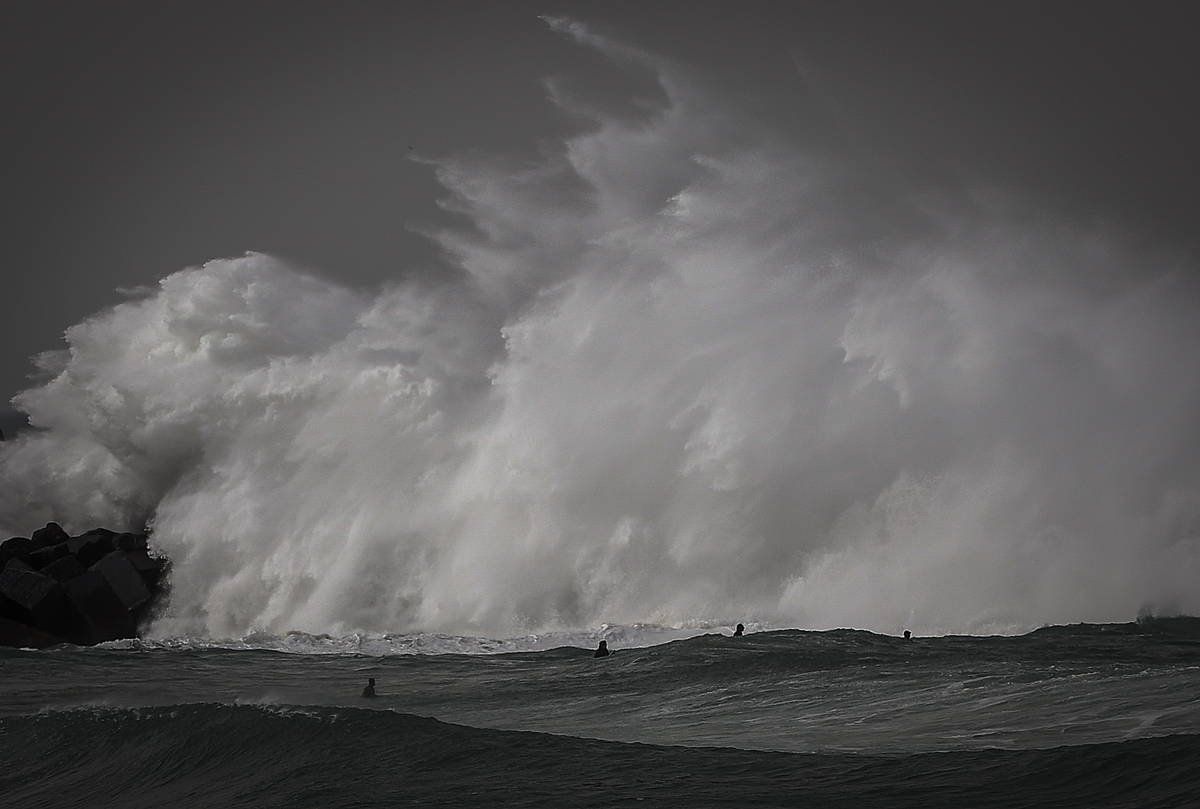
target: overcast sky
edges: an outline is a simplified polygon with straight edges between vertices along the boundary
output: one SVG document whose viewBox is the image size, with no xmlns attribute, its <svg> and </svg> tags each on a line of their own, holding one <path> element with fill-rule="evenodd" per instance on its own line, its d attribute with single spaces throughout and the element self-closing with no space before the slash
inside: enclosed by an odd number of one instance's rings
<svg viewBox="0 0 1200 809">
<path fill-rule="evenodd" d="M 834 117 L 850 148 L 913 186 L 959 178 L 1028 190 L 1076 217 L 1110 222 L 1138 239 L 1194 251 L 1197 202 L 1196 52 L 1186 4 L 1010 3 L 418 3 L 103 3 L 19 2 L 5 6 L 2 42 L 5 270 L 0 379 L 5 398 L 25 386 L 33 353 L 60 347 L 63 329 L 120 299 L 116 288 L 146 285 L 181 267 L 250 250 L 273 253 L 355 286 L 440 270 L 432 248 L 407 227 L 444 217 L 434 203 L 442 194 L 427 167 L 405 159 L 407 154 L 532 153 L 542 138 L 578 125 L 546 104 L 542 78 L 561 75 L 588 84 L 592 95 L 627 95 L 624 80 L 591 51 L 574 47 L 539 21 L 538 14 L 561 12 L 691 66 L 780 131 L 803 131 L 812 114 Z M 11 433 L 17 415 L 10 411 L 0 421 Z"/>
</svg>

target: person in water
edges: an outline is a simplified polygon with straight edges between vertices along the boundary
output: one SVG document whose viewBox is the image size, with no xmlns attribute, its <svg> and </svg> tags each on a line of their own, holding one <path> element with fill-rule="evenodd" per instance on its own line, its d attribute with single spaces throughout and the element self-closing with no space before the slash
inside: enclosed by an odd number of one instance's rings
<svg viewBox="0 0 1200 809">
<path fill-rule="evenodd" d="M 368 683 L 364 688 L 362 692 L 362 697 L 367 698 L 374 697 L 376 696 L 375 685 L 375 678 L 372 677 L 368 679 Z"/>
<path fill-rule="evenodd" d="M 739 637 L 743 636 L 745 627 L 742 623 L 738 623 L 735 628 L 734 637 Z"/>
<path fill-rule="evenodd" d="M 593 657 L 598 658 L 609 656 L 612 652 L 608 649 L 606 640 L 601 640 L 598 647 L 595 651 Z"/>
<path fill-rule="evenodd" d="M 911 638 L 911 632 L 908 630 L 904 630 L 903 635 L 904 639 L 906 640 L 910 640 Z"/>
</svg>

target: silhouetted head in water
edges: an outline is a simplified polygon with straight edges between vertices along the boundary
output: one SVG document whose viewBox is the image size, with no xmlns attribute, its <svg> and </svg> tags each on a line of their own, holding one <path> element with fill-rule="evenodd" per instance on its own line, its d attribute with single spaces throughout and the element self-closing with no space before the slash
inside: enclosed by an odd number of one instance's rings
<svg viewBox="0 0 1200 809">
<path fill-rule="evenodd" d="M 372 697 L 376 696 L 375 687 L 375 678 L 372 677 L 368 679 L 368 685 L 363 689 L 362 696 L 365 697 Z"/>
<path fill-rule="evenodd" d="M 742 623 L 738 623 L 735 629 L 734 636 L 737 637 L 743 636 L 745 627 Z"/>
<path fill-rule="evenodd" d="M 595 651 L 593 656 L 596 658 L 607 656 L 611 654 L 610 650 L 608 649 L 606 640 L 600 640 L 598 647 Z"/>
<path fill-rule="evenodd" d="M 911 639 L 911 632 L 908 630 L 904 630 L 903 635 L 904 639 L 907 640 Z"/>
</svg>

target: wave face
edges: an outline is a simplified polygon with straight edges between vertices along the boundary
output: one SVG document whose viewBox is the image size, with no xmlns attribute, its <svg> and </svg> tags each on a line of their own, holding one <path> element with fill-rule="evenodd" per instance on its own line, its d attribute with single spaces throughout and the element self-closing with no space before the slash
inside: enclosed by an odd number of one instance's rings
<svg viewBox="0 0 1200 809">
<path fill-rule="evenodd" d="M 210 702 L 232 705 L 363 707 L 358 693 L 366 676 L 379 678 L 380 695 L 370 707 L 426 715 L 478 727 L 553 733 L 615 741 L 782 751 L 899 754 L 942 750 L 1017 749 L 1090 744 L 1200 732 L 1200 703 L 1193 699 L 1199 669 L 1196 619 L 1186 619 L 1178 632 L 1170 624 L 1085 626 L 1042 630 L 1023 636 L 919 638 L 911 641 L 854 630 L 764 632 L 736 638 L 717 633 L 651 646 L 634 646 L 648 639 L 626 628 L 607 636 L 614 655 L 597 664 L 588 645 L 480 655 L 485 645 L 497 652 L 515 646 L 462 638 L 456 645 L 400 638 L 352 645 L 291 637 L 281 643 L 259 636 L 240 643 L 138 641 L 84 650 L 66 648 L 41 654 L 0 653 L 12 688 L 0 705 L 0 716 L 84 707 L 143 708 Z"/>
<path fill-rule="evenodd" d="M 1065 798 L 1064 805 L 1185 807 L 1200 787 L 1194 772 L 1200 736 L 1182 736 L 1043 751 L 996 751 L 917 755 L 903 758 L 791 754 L 625 745 L 536 734 L 477 730 L 413 716 L 356 709 L 308 710 L 196 704 L 164 709 L 83 711 L 0 721 L 9 738 L 30 739 L 19 746 L 3 745 L 8 765 L 0 779 L 6 797 L 29 809 L 146 806 L 358 807 L 408 805 L 456 807 L 499 806 L 624 806 L 639 800 L 665 807 L 818 805 L 856 807 L 1039 807 Z"/>
<path fill-rule="evenodd" d="M 416 631 L 504 634 L 644 621 L 668 625 L 739 620 L 898 631 L 1012 631 L 1050 621 L 1125 619 L 1143 609 L 1200 611 L 1200 365 L 1200 293 L 1192 266 L 1040 210 L 1030 202 L 979 189 L 911 190 L 827 146 L 807 146 L 754 123 L 689 79 L 687 70 L 562 21 L 550 24 L 653 86 L 655 100 L 610 113 L 550 83 L 551 102 L 592 123 L 529 166 L 453 158 L 432 162 L 460 224 L 430 233 L 458 273 L 439 283 L 407 281 L 373 293 L 349 290 L 257 253 L 186 270 L 66 331 L 68 349 L 39 358 L 48 380 L 14 400 L 43 431 L 0 445 L 0 526 L 14 533 L 51 517 L 71 528 L 153 526 L 155 540 L 174 562 L 170 607 L 153 631 L 159 635 Z"/>
<path fill-rule="evenodd" d="M 613 642 L 614 655 L 598 660 L 581 647 L 491 655 L 298 653 L 145 642 L 133 648 L 63 648 L 39 651 L 0 650 L 6 686 L 0 694 L 0 802 L 22 807 L 119 806 L 626 806 L 638 799 L 656 806 L 1032 806 L 1191 807 L 1200 788 L 1195 762 L 1200 751 L 1200 703 L 1193 698 L 1200 673 L 1200 625 L 1195 618 L 1116 625 L 1051 627 L 1018 637 L 893 638 L 856 630 L 756 632 L 741 638 L 708 635 L 637 649 Z M 368 676 L 377 678 L 378 697 L 364 701 L 357 694 Z"/>
</svg>

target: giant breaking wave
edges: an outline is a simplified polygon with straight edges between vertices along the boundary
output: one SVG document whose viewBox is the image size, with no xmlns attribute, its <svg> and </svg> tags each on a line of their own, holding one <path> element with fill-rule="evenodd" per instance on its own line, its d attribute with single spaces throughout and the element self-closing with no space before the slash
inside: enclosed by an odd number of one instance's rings
<svg viewBox="0 0 1200 809">
<path fill-rule="evenodd" d="M 813 627 L 848 625 L 885 631 L 1007 631 L 1047 622 L 1126 619 L 1140 609 L 1200 610 L 1200 364 L 1200 296 L 1194 266 L 1042 212 L 1012 195 L 965 189 L 910 193 L 827 147 L 805 147 L 746 119 L 675 64 L 604 39 L 571 22 L 550 24 L 658 85 L 654 107 L 609 114 L 549 83 L 551 101 L 592 123 L 531 166 L 449 158 L 432 162 L 457 223 L 431 233 L 458 274 L 437 282 L 407 280 L 373 292 L 350 290 L 256 253 L 185 270 L 66 331 L 68 348 L 39 358 L 47 380 L 14 400 L 40 429 L 0 448 L 0 526 L 11 531 L 54 517 L 71 529 L 153 523 L 155 541 L 175 562 L 170 605 L 154 632 L 225 636 L 260 631 L 428 630 L 501 633 L 646 620 L 675 625 L 740 618 Z"/>
</svg>

